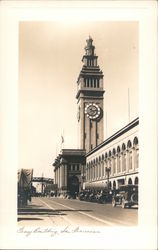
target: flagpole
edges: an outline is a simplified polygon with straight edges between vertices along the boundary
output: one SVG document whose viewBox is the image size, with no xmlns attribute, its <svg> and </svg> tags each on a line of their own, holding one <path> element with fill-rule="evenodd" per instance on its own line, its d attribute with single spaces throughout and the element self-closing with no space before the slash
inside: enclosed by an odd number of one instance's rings
<svg viewBox="0 0 158 250">
<path fill-rule="evenodd" d="M 61 132 L 61 152 L 63 148 L 64 150 L 64 129 L 62 134 Z"/>
<path fill-rule="evenodd" d="M 107 128 L 107 110 L 106 113 L 106 139 L 107 137 L 107 131 L 108 133 Z"/>
<path fill-rule="evenodd" d="M 64 129 L 63 131 L 63 150 L 64 148 Z"/>
<path fill-rule="evenodd" d="M 130 89 L 128 87 L 128 120 L 130 124 Z"/>
</svg>

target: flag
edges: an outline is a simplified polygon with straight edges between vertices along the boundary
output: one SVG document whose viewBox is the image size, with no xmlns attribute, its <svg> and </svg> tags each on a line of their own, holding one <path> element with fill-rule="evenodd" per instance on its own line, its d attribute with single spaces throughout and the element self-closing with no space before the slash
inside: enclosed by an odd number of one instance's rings
<svg viewBox="0 0 158 250">
<path fill-rule="evenodd" d="M 61 136 L 61 143 L 64 143 L 64 138 L 65 137 Z"/>
</svg>

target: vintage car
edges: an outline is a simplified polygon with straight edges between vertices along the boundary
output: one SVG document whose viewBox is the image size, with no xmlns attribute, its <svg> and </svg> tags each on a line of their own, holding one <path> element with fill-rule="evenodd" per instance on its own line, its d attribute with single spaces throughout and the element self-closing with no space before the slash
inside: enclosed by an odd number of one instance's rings
<svg viewBox="0 0 158 250">
<path fill-rule="evenodd" d="M 128 185 L 124 185 L 120 186 L 118 190 L 113 191 L 112 200 L 112 206 L 115 207 L 117 205 L 121 205 L 123 209 L 124 208 L 128 206 L 129 208 L 134 205 L 138 205 L 138 185 L 134 185 L 130 184 Z"/>
</svg>

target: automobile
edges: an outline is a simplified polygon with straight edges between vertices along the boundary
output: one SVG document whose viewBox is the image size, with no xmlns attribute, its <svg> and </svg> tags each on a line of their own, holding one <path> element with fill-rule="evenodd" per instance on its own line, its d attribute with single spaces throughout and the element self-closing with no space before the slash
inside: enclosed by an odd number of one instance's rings
<svg viewBox="0 0 158 250">
<path fill-rule="evenodd" d="M 92 202 L 96 202 L 97 201 L 96 198 L 96 192 L 95 191 L 91 191 L 91 192 L 88 198 L 88 201 Z"/>
<path fill-rule="evenodd" d="M 111 204 L 112 199 L 112 195 L 111 191 L 105 190 L 107 191 L 103 191 L 97 198 L 98 198 L 98 202 L 101 203 L 106 203 L 110 202 Z"/>
<path fill-rule="evenodd" d="M 124 208 L 128 206 L 129 208 L 133 206 L 134 205 L 138 205 L 138 185 L 135 185 L 130 184 L 126 185 L 121 185 L 118 190 L 114 190 L 113 192 L 112 199 L 112 206 L 115 207 L 117 206 L 115 205 L 121 205 L 123 209 Z"/>
<path fill-rule="evenodd" d="M 84 197 L 86 193 L 87 192 L 83 191 L 79 193 L 79 200 L 84 200 Z"/>
</svg>

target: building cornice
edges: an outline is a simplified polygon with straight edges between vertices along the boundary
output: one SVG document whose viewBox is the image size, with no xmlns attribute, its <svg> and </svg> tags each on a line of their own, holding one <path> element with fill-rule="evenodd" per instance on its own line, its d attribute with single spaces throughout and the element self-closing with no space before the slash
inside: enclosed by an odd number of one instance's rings
<svg viewBox="0 0 158 250">
<path fill-rule="evenodd" d="M 139 124 L 139 117 L 137 118 L 121 129 L 107 139 L 100 144 L 85 155 L 87 157 L 94 153 L 95 152 L 109 143 L 122 135 L 131 129 L 135 127 Z"/>
<path fill-rule="evenodd" d="M 88 92 L 88 97 L 90 97 L 89 93 L 90 95 L 91 93 L 93 98 L 94 96 L 94 98 L 99 96 L 103 96 L 103 95 L 105 91 L 103 90 L 98 89 L 98 90 L 92 88 L 86 89 L 88 88 L 84 88 L 79 90 L 78 91 L 76 95 L 76 99 L 78 99 L 81 93 L 85 94 L 83 95 L 87 97 L 86 93 L 87 94 Z M 95 92 L 95 96 L 94 94 Z"/>
</svg>

